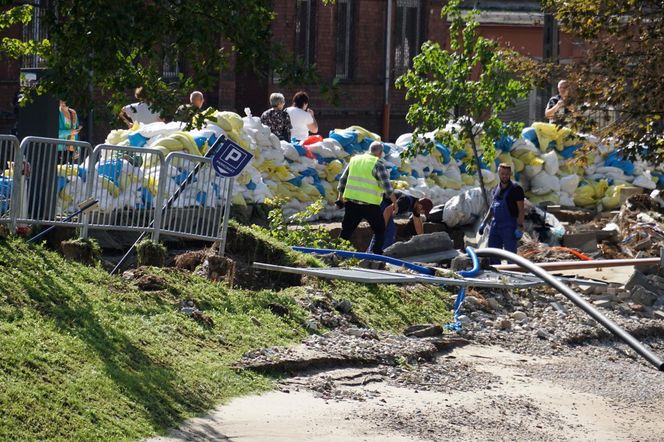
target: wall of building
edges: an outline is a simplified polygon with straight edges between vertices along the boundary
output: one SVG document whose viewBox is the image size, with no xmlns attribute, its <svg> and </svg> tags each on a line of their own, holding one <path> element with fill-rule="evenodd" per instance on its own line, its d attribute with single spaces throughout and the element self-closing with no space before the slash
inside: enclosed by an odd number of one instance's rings
<svg viewBox="0 0 664 442">
<path fill-rule="evenodd" d="M 219 74 L 218 88 L 205 92 L 207 104 L 222 109 L 235 111 L 243 115 L 245 107 L 250 107 L 254 115 L 259 115 L 269 107 L 268 98 L 270 93 L 278 91 L 286 95 L 288 105 L 294 93 L 301 88 L 309 93 L 311 107 L 315 110 L 321 134 L 326 135 L 332 129 L 357 124 L 382 135 L 385 85 L 385 61 L 387 5 L 385 0 L 353 0 L 353 27 L 350 46 L 350 77 L 339 81 L 337 106 L 320 93 L 320 85 L 303 85 L 296 87 L 286 87 L 271 78 L 262 78 L 240 69 L 231 56 L 230 65 Z M 480 33 L 531 57 L 541 57 L 543 29 L 540 15 L 531 13 L 522 13 L 510 23 L 509 14 L 494 13 L 483 18 Z M 335 76 L 336 62 L 335 58 L 337 27 L 337 6 L 325 6 L 314 0 L 317 5 L 314 26 L 314 62 L 323 79 L 329 83 Z M 13 97 L 18 85 L 19 63 L 2 59 L 0 63 L 0 131 L 6 134 L 13 123 Z M 288 50 L 293 51 L 296 43 L 297 2 L 292 0 L 274 0 L 275 20 L 272 27 L 273 39 Z M 447 23 L 440 16 L 441 2 L 436 0 L 422 0 L 421 40 L 432 39 L 446 46 L 448 38 Z M 404 99 L 405 91 L 396 90 L 391 86 L 389 95 L 391 104 L 390 139 L 410 130 L 405 120 L 408 104 Z M 560 36 L 560 56 L 564 61 L 583 56 L 578 46 L 566 36 Z M 532 109 L 532 105 L 520 103 L 521 109 Z M 220 46 L 229 47 L 227 43 L 221 42 Z M 393 72 L 391 80 L 396 80 Z"/>
</svg>

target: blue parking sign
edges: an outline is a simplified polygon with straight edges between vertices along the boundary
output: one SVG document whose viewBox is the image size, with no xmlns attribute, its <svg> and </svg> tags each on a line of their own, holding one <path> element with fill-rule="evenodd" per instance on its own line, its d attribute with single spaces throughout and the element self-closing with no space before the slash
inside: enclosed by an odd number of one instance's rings
<svg viewBox="0 0 664 442">
<path fill-rule="evenodd" d="M 212 161 L 213 167 L 218 175 L 225 177 L 234 177 L 240 174 L 249 162 L 253 156 L 252 154 L 242 148 L 231 140 L 226 138 L 221 146 L 214 155 Z"/>
</svg>

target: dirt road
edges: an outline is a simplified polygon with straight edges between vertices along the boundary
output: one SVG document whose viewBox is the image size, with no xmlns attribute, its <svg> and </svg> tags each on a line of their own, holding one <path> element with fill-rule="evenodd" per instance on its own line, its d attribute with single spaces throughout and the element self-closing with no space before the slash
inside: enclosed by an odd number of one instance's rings
<svg viewBox="0 0 664 442">
<path fill-rule="evenodd" d="M 469 345 L 438 356 L 434 361 L 417 366 L 336 369 L 287 379 L 280 384 L 281 390 L 262 395 L 239 398 L 216 410 L 209 417 L 192 420 L 168 437 L 152 439 L 150 442 L 227 440 L 236 441 L 465 441 L 488 440 L 557 441 L 661 441 L 664 433 L 664 374 L 636 360 L 624 356 L 619 349 L 598 347 L 563 356 L 541 358 L 519 354 L 494 346 Z"/>
</svg>

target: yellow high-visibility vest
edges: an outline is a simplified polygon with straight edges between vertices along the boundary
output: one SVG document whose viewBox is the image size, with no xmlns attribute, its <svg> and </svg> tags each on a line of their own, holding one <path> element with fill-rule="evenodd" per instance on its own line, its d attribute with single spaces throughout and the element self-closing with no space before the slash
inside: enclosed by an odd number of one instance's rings
<svg viewBox="0 0 664 442">
<path fill-rule="evenodd" d="M 373 175 L 373 170 L 379 158 L 370 154 L 361 154 L 352 158 L 349 164 L 349 171 L 345 189 L 343 195 L 345 199 L 353 200 L 378 205 L 382 201 L 383 189 L 379 182 Z"/>
</svg>

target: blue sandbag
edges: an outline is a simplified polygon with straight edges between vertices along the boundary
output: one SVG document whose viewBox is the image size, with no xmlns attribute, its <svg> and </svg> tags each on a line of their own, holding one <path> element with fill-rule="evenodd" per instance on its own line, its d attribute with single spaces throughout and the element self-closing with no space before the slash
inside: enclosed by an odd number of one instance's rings
<svg viewBox="0 0 664 442">
<path fill-rule="evenodd" d="M 197 203 L 202 206 L 205 206 L 206 201 L 207 197 L 207 192 L 203 191 L 199 191 L 196 196 L 196 198 L 195 198 Z"/>
<path fill-rule="evenodd" d="M 628 160 L 620 159 L 617 152 L 613 151 L 607 156 L 605 160 L 605 166 L 611 167 L 615 167 L 621 169 L 627 175 L 633 175 L 635 167 L 633 163 Z"/>
<path fill-rule="evenodd" d="M 304 178 L 305 177 L 301 175 L 288 180 L 287 182 L 292 184 L 298 187 L 300 187 Z"/>
<path fill-rule="evenodd" d="M 512 147 L 515 142 L 514 138 L 510 136 L 503 136 L 502 138 L 494 142 L 494 144 L 495 148 L 500 150 L 504 152 L 508 152 L 511 151 Z"/>
<path fill-rule="evenodd" d="M 434 146 L 438 151 L 441 155 L 443 159 L 443 164 L 447 164 L 449 163 L 451 159 L 451 155 L 450 150 L 446 146 L 441 143 L 436 143 Z"/>
<path fill-rule="evenodd" d="M 577 150 L 583 146 L 580 144 L 576 144 L 578 145 L 574 145 L 564 148 L 560 153 L 560 154 L 564 159 L 568 159 L 573 157 L 576 151 Z"/>
<path fill-rule="evenodd" d="M 345 148 L 353 144 L 357 143 L 357 133 L 355 132 L 346 131 L 342 132 L 330 131 L 329 138 L 334 139 L 340 143 L 343 148 L 347 151 Z"/>
<path fill-rule="evenodd" d="M 151 193 L 148 188 L 143 187 L 142 189 L 141 187 L 141 194 L 143 202 L 142 207 L 136 207 L 139 208 L 151 208 L 152 206 L 153 197 Z"/>
<path fill-rule="evenodd" d="M 307 168 L 300 172 L 300 175 L 305 176 L 317 177 L 318 176 L 318 172 L 316 169 L 312 168 Z"/>
<path fill-rule="evenodd" d="M 68 182 L 66 178 L 67 177 L 59 176 L 57 178 L 57 192 L 55 193 L 60 193 L 67 183 Z"/>
<path fill-rule="evenodd" d="M 298 143 L 292 143 L 293 146 L 296 150 L 300 156 L 305 156 L 307 152 L 305 148 L 303 147 Z"/>
<path fill-rule="evenodd" d="M 246 185 L 246 186 L 248 190 L 255 190 L 257 186 L 251 179 Z"/>
<path fill-rule="evenodd" d="M 312 185 L 318 190 L 321 195 L 321 196 L 325 197 L 326 196 L 326 192 L 324 187 L 321 182 L 316 182 Z"/>
<path fill-rule="evenodd" d="M 182 184 L 187 178 L 189 175 L 189 171 L 183 170 L 177 175 L 172 177 L 172 178 L 176 183 L 178 186 Z M 193 183 L 197 181 L 197 177 L 193 177 L 192 181 L 191 182 Z"/>
<path fill-rule="evenodd" d="M 540 148 L 539 142 L 536 131 L 533 127 L 527 127 L 522 130 L 522 132 L 521 136 L 525 139 L 532 142 L 537 148 Z"/>
<path fill-rule="evenodd" d="M 135 147 L 142 147 L 146 145 L 148 140 L 149 139 L 143 136 L 139 133 L 129 134 L 128 139 L 130 146 Z"/>
<path fill-rule="evenodd" d="M 111 160 L 101 164 L 97 164 L 97 170 L 100 175 L 105 177 L 112 181 L 116 186 L 119 186 L 119 179 L 121 175 L 122 171 L 122 160 L 115 159 L 117 160 Z"/>
<path fill-rule="evenodd" d="M 207 140 L 208 139 L 204 136 L 196 136 L 198 137 L 194 137 L 194 141 L 195 141 L 198 148 L 201 149 Z"/>
<path fill-rule="evenodd" d="M 456 152 L 454 156 L 455 160 L 459 161 L 463 159 L 467 156 L 467 152 L 465 150 L 461 150 L 457 152 Z"/>
<path fill-rule="evenodd" d="M 417 171 L 413 169 L 411 172 L 411 176 L 413 176 L 415 178 L 419 178 L 419 175 Z"/>
<path fill-rule="evenodd" d="M 397 180 L 401 175 L 398 169 L 399 168 L 393 167 L 390 171 L 390 180 Z"/>
</svg>

